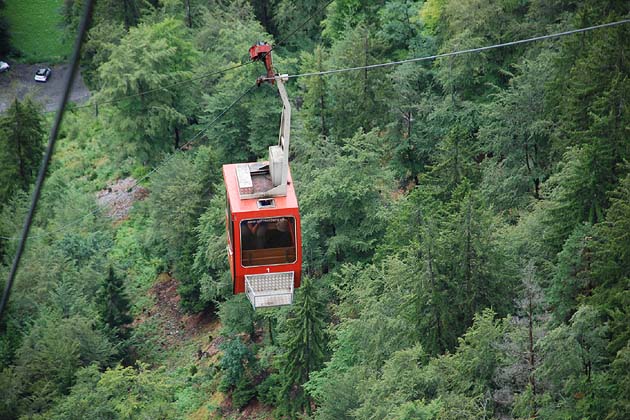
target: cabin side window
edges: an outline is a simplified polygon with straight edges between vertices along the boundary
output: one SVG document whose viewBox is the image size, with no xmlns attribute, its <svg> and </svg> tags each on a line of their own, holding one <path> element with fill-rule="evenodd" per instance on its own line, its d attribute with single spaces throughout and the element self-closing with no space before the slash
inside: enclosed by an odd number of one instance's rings
<svg viewBox="0 0 630 420">
<path fill-rule="evenodd" d="M 251 219 L 242 221 L 240 225 L 242 253 L 241 251 L 242 265 L 246 267 L 272 265 L 292 263 L 296 262 L 295 231 L 295 219 L 292 217 L 279 217 L 275 218 Z"/>
</svg>

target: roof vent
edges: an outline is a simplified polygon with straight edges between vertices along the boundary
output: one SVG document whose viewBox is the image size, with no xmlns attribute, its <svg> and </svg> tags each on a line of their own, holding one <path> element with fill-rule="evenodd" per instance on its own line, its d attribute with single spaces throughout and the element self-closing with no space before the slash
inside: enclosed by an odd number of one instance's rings
<svg viewBox="0 0 630 420">
<path fill-rule="evenodd" d="M 258 209 L 275 208 L 275 200 L 272 198 L 268 199 L 260 199 L 257 201 L 257 205 Z"/>
</svg>

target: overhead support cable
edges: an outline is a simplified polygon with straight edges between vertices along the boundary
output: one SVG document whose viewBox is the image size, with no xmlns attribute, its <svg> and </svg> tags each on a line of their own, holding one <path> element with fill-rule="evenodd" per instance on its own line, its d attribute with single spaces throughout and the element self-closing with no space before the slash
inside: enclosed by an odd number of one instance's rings
<svg viewBox="0 0 630 420">
<path fill-rule="evenodd" d="M 98 117 L 98 107 L 104 105 L 109 105 L 136 97 L 143 96 L 151 93 L 158 92 L 169 91 L 173 88 L 178 86 L 225 73 L 248 65 L 252 63 L 251 61 L 246 61 L 248 62 L 240 63 L 235 65 L 211 72 L 189 78 L 170 84 L 127 95 L 117 97 L 104 101 L 75 106 L 74 109 L 81 109 L 95 106 L 95 112 Z M 45 113 L 51 113 L 57 111 L 45 111 Z"/>
<path fill-rule="evenodd" d="M 193 145 L 198 138 L 207 131 L 245 96 L 257 85 L 252 85 L 225 108 L 205 127 L 195 134 L 191 139 L 175 150 L 175 152 L 165 159 L 158 165 L 142 177 L 135 181 L 131 186 L 127 188 L 127 191 L 131 191 L 142 182 L 160 170 L 176 156 L 177 152 L 182 151 Z M 73 226 L 78 224 L 88 217 L 99 213 L 103 210 L 103 206 L 97 206 L 93 211 L 89 212 L 78 218 L 57 228 L 40 235 L 32 235 L 30 239 L 35 239 L 62 232 Z M 0 239 L 14 241 L 20 239 L 19 237 L 10 237 L 0 236 Z"/>
<path fill-rule="evenodd" d="M 456 51 L 402 60 L 383 63 L 348 68 L 334 69 L 316 72 L 288 75 L 288 78 L 322 76 L 361 70 L 366 70 L 389 67 L 409 63 L 427 61 L 467 54 L 477 53 L 489 50 L 501 48 L 550 39 L 563 37 L 571 35 L 630 23 L 630 19 L 626 19 L 619 21 L 608 23 L 546 35 L 487 46 Z"/>
<path fill-rule="evenodd" d="M 98 106 L 110 104 L 122 101 L 123 100 L 146 95 L 152 93 L 162 91 L 167 91 L 174 87 L 195 81 L 204 79 L 212 76 L 221 74 L 243 67 L 252 63 L 251 60 L 247 62 L 238 64 L 222 69 L 204 74 L 186 79 L 167 85 L 128 95 L 123 96 L 104 101 L 98 103 Z M 89 103 L 88 105 L 77 106 L 76 108 L 90 107 Z"/>
</svg>

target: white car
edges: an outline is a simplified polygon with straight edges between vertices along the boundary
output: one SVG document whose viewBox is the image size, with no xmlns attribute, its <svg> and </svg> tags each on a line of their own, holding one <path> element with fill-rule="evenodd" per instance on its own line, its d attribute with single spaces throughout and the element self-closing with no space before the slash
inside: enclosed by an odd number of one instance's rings
<svg viewBox="0 0 630 420">
<path fill-rule="evenodd" d="M 41 68 L 39 69 L 38 69 L 34 78 L 35 81 L 40 82 L 47 82 L 48 78 L 50 77 L 51 73 L 52 72 L 50 68 Z"/>
<path fill-rule="evenodd" d="M 3 72 L 8 71 L 10 67 L 11 66 L 7 63 L 3 61 L 0 61 L 0 73 Z"/>
</svg>

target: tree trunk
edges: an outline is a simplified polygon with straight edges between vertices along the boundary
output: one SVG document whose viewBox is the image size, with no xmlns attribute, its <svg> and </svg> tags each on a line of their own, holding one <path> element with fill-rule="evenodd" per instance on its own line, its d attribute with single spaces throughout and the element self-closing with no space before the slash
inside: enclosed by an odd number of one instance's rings
<svg viewBox="0 0 630 420">
<path fill-rule="evenodd" d="M 464 251 L 464 275 L 467 298 L 470 302 L 469 307 L 470 315 L 474 315 L 476 302 L 477 291 L 471 290 L 473 289 L 472 280 L 472 245 L 471 222 L 472 203 L 470 201 L 470 197 L 468 197 L 468 202 L 466 211 L 465 230 L 466 228 Z"/>
<path fill-rule="evenodd" d="M 185 4 L 187 20 L 187 26 L 188 28 L 192 28 L 192 20 L 190 4 L 190 0 L 185 0 Z"/>
<path fill-rule="evenodd" d="M 535 364 L 534 344 L 533 329 L 533 304 L 531 295 L 528 300 L 528 323 L 529 353 L 528 357 L 529 369 L 529 382 L 532 388 L 533 395 L 536 395 L 536 386 L 534 374 Z"/>
</svg>

